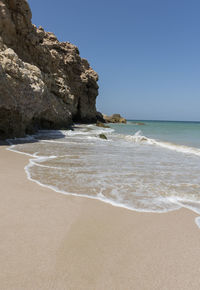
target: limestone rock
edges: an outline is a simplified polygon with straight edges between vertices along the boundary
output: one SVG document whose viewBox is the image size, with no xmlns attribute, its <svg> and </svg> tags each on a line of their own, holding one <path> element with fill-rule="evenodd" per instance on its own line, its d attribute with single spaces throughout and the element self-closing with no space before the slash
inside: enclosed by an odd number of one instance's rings
<svg viewBox="0 0 200 290">
<path fill-rule="evenodd" d="M 0 138 L 15 137 L 23 136 L 27 133 L 33 132 L 39 128 L 56 129 L 68 127 L 73 121 L 86 122 L 96 122 L 100 115 L 96 110 L 96 98 L 98 94 L 98 75 L 90 66 L 87 60 L 80 57 L 78 49 L 76 46 L 68 42 L 59 42 L 54 34 L 46 31 L 41 27 L 38 28 L 30 22 L 32 15 L 28 4 L 26 0 L 0 0 Z"/>
<path fill-rule="evenodd" d="M 114 114 L 110 116 L 108 116 L 104 114 L 103 117 L 106 123 L 126 123 L 126 119 L 120 116 L 122 115 L 119 114 Z"/>
</svg>

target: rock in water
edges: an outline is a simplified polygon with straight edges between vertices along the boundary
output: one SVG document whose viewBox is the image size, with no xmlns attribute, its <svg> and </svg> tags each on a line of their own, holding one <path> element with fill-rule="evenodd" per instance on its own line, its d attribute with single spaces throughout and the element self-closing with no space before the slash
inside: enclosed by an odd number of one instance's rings
<svg viewBox="0 0 200 290">
<path fill-rule="evenodd" d="M 108 116 L 104 114 L 103 117 L 106 123 L 126 123 L 126 119 L 120 116 L 122 115 L 119 114 L 114 114 L 110 116 Z"/>
<path fill-rule="evenodd" d="M 104 124 L 104 123 L 97 121 L 96 126 L 106 128 L 111 128 L 109 126 Z"/>
<path fill-rule="evenodd" d="M 90 66 L 87 60 L 80 57 L 78 48 L 69 42 L 59 42 L 54 34 L 46 31 L 41 27 L 38 28 L 31 23 L 32 13 L 26 0 L 0 0 L 0 139 L 11 137 L 19 137 L 32 132 L 40 128 L 52 129 L 67 128 L 73 121 L 86 122 L 96 122 L 99 115 L 96 110 L 96 98 L 98 94 L 98 75 Z"/>
<path fill-rule="evenodd" d="M 103 139 L 107 140 L 107 138 L 104 134 L 100 133 L 102 134 L 99 134 L 99 136 L 102 140 Z"/>
</svg>

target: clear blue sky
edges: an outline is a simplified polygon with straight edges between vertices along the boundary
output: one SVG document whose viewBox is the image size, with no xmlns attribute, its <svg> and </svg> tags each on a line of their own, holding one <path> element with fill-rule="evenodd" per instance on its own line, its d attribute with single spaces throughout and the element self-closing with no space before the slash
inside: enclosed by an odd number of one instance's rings
<svg viewBox="0 0 200 290">
<path fill-rule="evenodd" d="M 55 1 L 51 0 L 47 1 L 29 0 L 33 16 L 32 20 L 37 26 L 41 25 L 48 31 L 54 32 L 60 41 L 69 41 L 78 46 L 81 56 L 88 59 L 90 64 L 98 73 L 100 78 L 99 83 L 100 88 L 97 100 L 97 109 L 105 114 L 119 113 L 130 119 L 181 120 L 200 120 L 200 0 L 95 0 L 79 0 L 73 1 L 59 0 Z"/>
</svg>

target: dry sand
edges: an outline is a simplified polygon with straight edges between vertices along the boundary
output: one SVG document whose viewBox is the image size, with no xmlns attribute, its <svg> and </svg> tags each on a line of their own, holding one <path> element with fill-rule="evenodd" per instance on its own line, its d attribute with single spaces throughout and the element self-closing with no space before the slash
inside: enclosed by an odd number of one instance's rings
<svg viewBox="0 0 200 290">
<path fill-rule="evenodd" d="M 0 153 L 0 290 L 56 289 L 61 290 L 69 289 L 106 290 L 116 289 L 157 290 L 200 289 L 200 231 L 194 222 L 195 214 L 185 209 L 164 214 L 157 214 L 139 213 L 116 207 L 97 201 L 84 198 L 65 196 L 40 186 L 26 178 L 24 167 L 29 160 L 26 156 L 5 150 L 5 146 L 0 146 Z"/>
</svg>

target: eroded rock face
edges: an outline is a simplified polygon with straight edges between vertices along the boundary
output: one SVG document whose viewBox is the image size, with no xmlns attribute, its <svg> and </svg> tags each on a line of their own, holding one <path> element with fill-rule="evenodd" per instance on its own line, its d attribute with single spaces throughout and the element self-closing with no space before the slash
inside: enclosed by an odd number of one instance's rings
<svg viewBox="0 0 200 290">
<path fill-rule="evenodd" d="M 23 136 L 27 133 L 31 133 L 39 128 L 57 129 L 69 126 L 73 121 L 88 122 L 95 122 L 99 115 L 96 110 L 96 98 L 98 94 L 98 75 L 90 66 L 86 59 L 81 58 L 77 47 L 68 42 L 59 42 L 54 34 L 49 32 L 45 32 L 42 27 L 36 28 L 31 22 L 31 12 L 28 4 L 26 0 L 0 0 L 0 138 L 15 137 Z"/>
<path fill-rule="evenodd" d="M 114 114 L 110 116 L 108 116 L 104 114 L 103 117 L 106 123 L 125 123 L 127 122 L 125 118 L 121 117 L 121 115 L 119 114 Z"/>
</svg>

